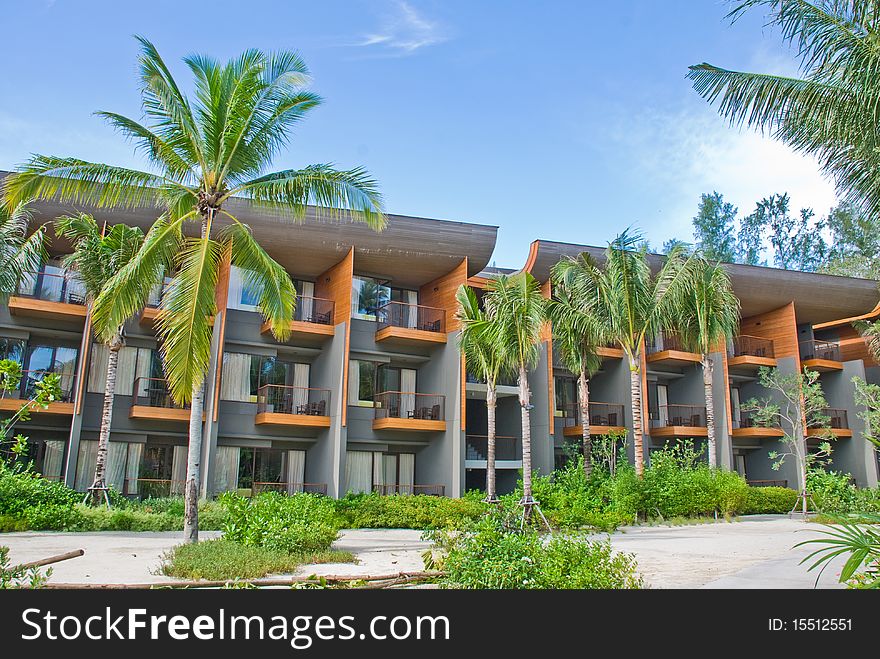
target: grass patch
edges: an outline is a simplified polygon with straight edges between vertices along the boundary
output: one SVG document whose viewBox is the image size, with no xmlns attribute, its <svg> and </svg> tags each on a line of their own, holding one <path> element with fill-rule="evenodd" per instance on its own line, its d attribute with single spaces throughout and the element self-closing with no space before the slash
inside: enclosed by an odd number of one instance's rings
<svg viewBox="0 0 880 659">
<path fill-rule="evenodd" d="M 247 547 L 235 542 L 223 539 L 218 539 L 177 546 L 164 555 L 161 573 L 168 576 L 184 579 L 198 579 L 215 580 L 260 578 L 270 574 L 290 573 L 303 564 L 347 562 L 355 562 L 354 556 L 349 552 L 334 550 L 325 550 L 313 553 L 291 554 L 283 551 L 258 547 Z"/>
</svg>

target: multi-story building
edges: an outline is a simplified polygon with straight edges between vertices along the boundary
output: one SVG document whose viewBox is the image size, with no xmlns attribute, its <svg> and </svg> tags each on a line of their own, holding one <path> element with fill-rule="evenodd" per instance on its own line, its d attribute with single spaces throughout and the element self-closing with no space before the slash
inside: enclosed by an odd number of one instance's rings
<svg viewBox="0 0 880 659">
<path fill-rule="evenodd" d="M 203 492 L 209 495 L 228 490 L 316 491 L 339 497 L 347 492 L 418 493 L 454 496 L 485 483 L 486 387 L 468 372 L 459 351 L 454 291 L 466 282 L 480 290 L 501 269 L 485 268 L 495 247 L 496 227 L 393 215 L 385 232 L 376 233 L 362 225 L 310 215 L 300 224 L 237 200 L 231 212 L 251 226 L 256 238 L 293 277 L 299 297 L 289 340 L 276 342 L 255 307 L 257 297 L 233 266 L 225 270 L 219 284 L 211 362 L 205 385 Z M 793 371 L 808 365 L 821 371 L 837 441 L 833 466 L 852 473 L 859 485 L 877 485 L 878 467 L 853 400 L 852 377 L 880 382 L 880 372 L 848 320 L 878 312 L 876 283 L 863 280 L 731 265 L 731 276 L 743 309 L 742 335 L 714 356 L 720 462 L 754 481 L 797 481 L 789 465 L 773 472 L 767 453 L 779 443 L 780 430 L 755 427 L 739 410 L 740 403 L 761 393 L 755 374 L 761 364 Z M 18 360 L 26 372 L 19 391 L 0 401 L 0 409 L 13 410 L 45 373 L 60 373 L 64 397 L 19 426 L 30 439 L 31 456 L 42 473 L 83 491 L 92 481 L 108 352 L 93 340 L 82 287 L 60 270 L 58 258 L 69 246 L 55 240 L 51 259 L 0 307 L 0 357 Z M 158 286 L 145 310 L 126 324 L 126 346 L 120 355 L 108 467 L 110 484 L 132 497 L 181 493 L 185 474 L 189 410 L 176 407 L 165 386 L 154 323 L 163 287 Z M 680 350 L 671 336 L 651 339 L 644 356 L 646 447 L 659 447 L 671 437 L 706 437 L 700 357 Z M 547 474 L 559 459 L 566 437 L 581 433 L 571 374 L 553 360 L 552 337 L 548 328 L 539 364 L 530 374 L 534 468 Z M 591 380 L 593 433 L 630 429 L 629 368 L 619 349 L 606 348 L 601 371 Z M 498 391 L 498 484 L 501 492 L 514 488 L 522 458 L 519 408 L 515 382 L 501 382 Z M 601 248 L 536 241 L 525 266 L 550 294 L 549 270 L 560 257 L 587 251 L 601 259 Z M 94 211 L 97 220 L 148 227 L 156 216 L 154 208 L 131 211 Z M 46 222 L 71 209 L 48 203 L 36 205 L 35 222 Z"/>
</svg>

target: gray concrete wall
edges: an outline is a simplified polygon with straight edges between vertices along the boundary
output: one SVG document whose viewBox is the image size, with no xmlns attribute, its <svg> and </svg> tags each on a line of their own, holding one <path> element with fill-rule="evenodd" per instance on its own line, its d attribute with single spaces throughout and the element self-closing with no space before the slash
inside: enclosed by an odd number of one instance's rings
<svg viewBox="0 0 880 659">
<path fill-rule="evenodd" d="M 540 353 L 539 360 L 535 368 L 529 374 L 529 383 L 532 409 L 530 413 L 530 423 L 532 462 L 532 469 L 543 475 L 552 472 L 554 465 L 554 439 L 551 434 L 553 430 L 550 424 L 549 410 L 555 407 L 555 400 L 551 402 L 550 395 L 551 382 L 549 382 L 548 355 L 545 342 L 540 345 Z"/>
</svg>

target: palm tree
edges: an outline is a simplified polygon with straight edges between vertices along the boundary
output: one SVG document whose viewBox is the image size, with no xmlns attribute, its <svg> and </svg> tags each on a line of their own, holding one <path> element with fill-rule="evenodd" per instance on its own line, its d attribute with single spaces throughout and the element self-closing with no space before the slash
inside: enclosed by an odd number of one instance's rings
<svg viewBox="0 0 880 659">
<path fill-rule="evenodd" d="M 532 495 L 532 476 L 530 414 L 531 407 L 527 372 L 537 364 L 540 354 L 539 346 L 545 319 L 545 302 L 536 279 L 526 271 L 511 276 L 501 275 L 490 281 L 484 303 L 487 315 L 498 323 L 495 349 L 504 366 L 517 373 L 522 427 L 523 504 L 527 518 L 536 503 Z"/>
<path fill-rule="evenodd" d="M 601 359 L 596 350 L 608 341 L 608 332 L 601 324 L 601 317 L 591 313 L 587 307 L 565 287 L 560 278 L 556 276 L 556 269 L 562 261 L 554 266 L 553 279 L 554 283 L 553 296 L 548 302 L 547 314 L 552 324 L 554 345 L 560 354 L 563 363 L 567 369 L 578 376 L 578 398 L 581 419 L 583 466 L 586 477 L 590 477 L 592 470 L 592 451 L 589 406 L 589 380 L 601 366 Z M 558 269 L 565 270 L 564 264 Z"/>
<path fill-rule="evenodd" d="M 610 337 L 626 354 L 630 366 L 634 448 L 636 473 L 641 476 L 644 469 L 641 362 L 645 337 L 672 327 L 684 306 L 690 275 L 685 246 L 676 244 L 665 258 L 656 275 L 652 275 L 645 246 L 639 233 L 627 230 L 609 243 L 604 255 L 604 263 L 601 267 L 589 254 L 584 253 L 575 258 L 564 258 L 554 270 L 560 284 L 566 288 L 574 299 L 582 301 L 607 329 Z"/>
<path fill-rule="evenodd" d="M 823 170 L 834 179 L 847 200 L 859 206 L 869 215 L 880 216 L 880 123 L 877 109 L 880 105 L 880 50 L 876 47 L 880 32 L 880 12 L 876 0 L 850 0 L 838 2 L 799 0 L 740 0 L 727 17 L 735 20 L 753 7 L 768 9 L 768 24 L 779 28 L 784 40 L 799 52 L 801 78 L 728 70 L 705 63 L 690 67 L 689 76 L 697 93 L 717 107 L 720 114 L 734 125 L 745 125 L 766 131 L 798 152 L 817 157 Z"/>
<path fill-rule="evenodd" d="M 27 274 L 37 272 L 46 258 L 45 241 L 45 230 L 43 226 L 38 227 L 29 237 L 27 233 L 29 221 L 31 217 L 25 202 L 21 201 L 11 205 L 0 200 L 0 298 L 4 298 L 17 292 L 22 280 Z"/>
<path fill-rule="evenodd" d="M 56 219 L 56 234 L 72 242 L 74 251 L 63 259 L 63 264 L 67 272 L 75 272 L 85 290 L 88 303 L 91 307 L 107 282 L 136 256 L 144 241 L 144 234 L 140 229 L 121 224 L 114 225 L 108 230 L 99 226 L 91 215 L 81 213 Z M 113 328 L 106 328 L 94 324 L 94 331 L 98 337 L 111 337 L 103 339 L 108 349 L 108 363 L 94 480 L 89 490 L 96 505 L 102 498 L 110 506 L 106 482 L 106 460 L 108 451 L 119 354 L 125 344 L 123 323 Z"/>
<path fill-rule="evenodd" d="M 496 486 L 496 427 L 497 387 L 498 377 L 506 369 L 499 343 L 501 338 L 500 325 L 496 316 L 491 315 L 481 308 L 474 290 L 462 284 L 457 292 L 458 309 L 456 315 L 462 325 L 459 341 L 460 349 L 464 357 L 467 369 L 486 381 L 487 431 L 487 454 L 486 501 L 492 503 L 498 502 Z"/>
<path fill-rule="evenodd" d="M 701 258 L 693 258 L 690 265 L 693 276 L 686 298 L 687 304 L 676 325 L 684 346 L 689 350 L 701 354 L 701 360 L 706 408 L 708 461 L 711 467 L 717 467 L 717 457 L 713 389 L 712 385 L 713 363 L 710 355 L 713 350 L 726 349 L 727 340 L 734 336 L 738 329 L 740 317 L 740 303 L 733 291 L 729 276 L 721 264 Z"/>
<path fill-rule="evenodd" d="M 5 181 L 5 195 L 11 203 L 30 197 L 103 207 L 128 208 L 155 206 L 161 211 L 136 257 L 111 278 L 96 300 L 93 313 L 96 323 L 109 333 L 143 306 L 155 281 L 166 271 L 176 275 L 161 301 L 157 325 L 165 371 L 171 394 L 178 404 L 191 403 L 184 538 L 189 542 L 198 541 L 197 516 L 202 436 L 203 385 L 209 361 L 212 336 L 210 318 L 216 313 L 215 294 L 222 263 L 241 267 L 246 286 L 260 291 L 259 306 L 277 340 L 287 339 L 295 304 L 295 289 L 288 273 L 254 240 L 250 228 L 229 212 L 227 202 L 235 196 L 289 215 L 292 220 L 303 220 L 309 202 L 333 216 L 363 221 L 378 231 L 386 223 L 375 181 L 363 169 L 339 170 L 325 164 L 265 173 L 274 158 L 289 142 L 291 130 L 321 99 L 303 88 L 308 78 L 306 65 L 295 53 L 283 51 L 271 54 L 252 49 L 223 65 L 206 56 L 192 55 L 183 59 L 194 76 L 194 100 L 183 93 L 152 43 L 138 36 L 142 48 L 139 60 L 143 109 L 149 126 L 112 112 L 97 113 L 140 147 L 158 174 L 69 158 L 37 155 Z M 183 231 L 186 223 L 198 223 L 196 237 Z"/>
</svg>

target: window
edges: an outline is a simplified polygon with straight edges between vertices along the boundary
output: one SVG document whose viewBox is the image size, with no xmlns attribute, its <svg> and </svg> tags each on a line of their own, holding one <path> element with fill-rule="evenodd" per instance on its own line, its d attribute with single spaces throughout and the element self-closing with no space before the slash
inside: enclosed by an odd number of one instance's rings
<svg viewBox="0 0 880 659">
<path fill-rule="evenodd" d="M 225 352 L 223 358 L 223 366 L 221 378 L 221 399 L 244 402 L 255 402 L 261 387 L 265 385 L 276 385 L 308 388 L 310 381 L 310 364 L 281 361 L 278 357 L 254 355 L 245 353 Z"/>
<path fill-rule="evenodd" d="M 376 395 L 385 392 L 398 392 L 413 393 L 417 391 L 415 370 L 380 364 L 368 361 L 356 360 L 350 360 L 349 375 L 349 404 L 355 406 L 373 406 Z"/>
<path fill-rule="evenodd" d="M 555 416 L 562 417 L 575 417 L 577 408 L 577 401 L 576 380 L 570 377 L 556 376 L 554 379 L 554 390 L 556 405 Z"/>
<path fill-rule="evenodd" d="M 66 402 L 70 400 L 74 390 L 74 383 L 78 353 L 78 349 L 73 347 L 46 345 L 34 345 L 27 348 L 24 370 L 28 371 L 22 379 L 21 390 L 22 395 L 28 397 L 34 393 L 36 382 L 41 381 L 44 374 L 53 373 L 61 376 L 59 383 Z"/>
<path fill-rule="evenodd" d="M 259 300 L 262 293 L 261 288 L 252 284 L 247 281 L 247 273 L 242 269 L 236 266 L 232 266 L 230 274 L 227 308 L 245 311 L 258 311 Z"/>
<path fill-rule="evenodd" d="M 352 286 L 352 313 L 355 318 L 367 320 L 376 320 L 376 310 L 386 304 L 391 299 L 391 288 L 385 283 L 375 278 L 359 276 L 354 276 Z"/>
<path fill-rule="evenodd" d="M 11 360 L 21 364 L 25 349 L 25 343 L 23 339 L 0 338 L 0 359 Z"/>
</svg>

